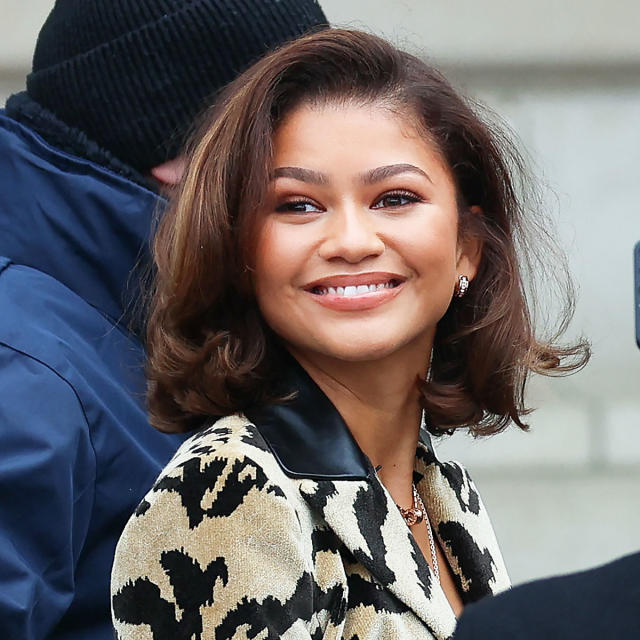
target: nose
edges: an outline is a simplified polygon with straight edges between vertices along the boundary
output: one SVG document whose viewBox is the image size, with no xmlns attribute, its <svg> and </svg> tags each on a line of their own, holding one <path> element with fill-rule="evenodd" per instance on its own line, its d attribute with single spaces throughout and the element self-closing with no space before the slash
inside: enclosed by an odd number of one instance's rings
<svg viewBox="0 0 640 640">
<path fill-rule="evenodd" d="M 379 234 L 372 212 L 358 207 L 345 205 L 332 211 L 325 219 L 324 237 L 318 252 L 321 257 L 326 260 L 343 260 L 349 263 L 359 263 L 367 258 L 381 255 L 385 249 L 385 245 Z"/>
</svg>

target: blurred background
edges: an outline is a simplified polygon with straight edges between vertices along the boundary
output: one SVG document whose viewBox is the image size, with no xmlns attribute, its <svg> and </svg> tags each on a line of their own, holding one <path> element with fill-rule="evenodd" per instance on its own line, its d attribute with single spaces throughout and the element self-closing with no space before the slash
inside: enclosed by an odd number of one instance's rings
<svg viewBox="0 0 640 640">
<path fill-rule="evenodd" d="M 424 57 L 443 70 L 464 93 L 479 99 L 502 116 L 520 139 L 538 175 L 546 186 L 546 205 L 556 220 L 557 230 L 580 291 L 571 335 L 585 334 L 593 343 L 594 357 L 586 369 L 571 378 L 557 380 L 535 379 L 529 390 L 529 403 L 538 408 L 530 417 L 531 432 L 525 434 L 514 428 L 482 441 L 460 434 L 436 443 L 441 457 L 459 459 L 469 468 L 490 511 L 513 582 L 584 568 L 640 549 L 640 356 L 634 340 L 632 250 L 640 235 L 640 4 L 635 0 L 603 0 L 515 2 L 504 0 L 319 0 L 333 25 L 369 29 Z M 23 88 L 39 28 L 54 0 L 0 0 L 0 100 Z"/>
</svg>

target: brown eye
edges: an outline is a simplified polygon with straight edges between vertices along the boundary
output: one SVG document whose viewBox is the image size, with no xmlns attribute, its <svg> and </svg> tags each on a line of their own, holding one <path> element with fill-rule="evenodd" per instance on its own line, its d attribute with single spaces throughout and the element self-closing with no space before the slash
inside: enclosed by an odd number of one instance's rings
<svg viewBox="0 0 640 640">
<path fill-rule="evenodd" d="M 382 195 L 375 203 L 372 208 L 396 208 L 401 207 L 421 201 L 421 198 L 410 192 L 393 192 Z"/>
<path fill-rule="evenodd" d="M 308 201 L 299 200 L 295 201 L 291 201 L 285 202 L 277 206 L 275 210 L 280 213 L 301 213 L 299 214 L 319 212 L 321 210 L 315 203 Z"/>
</svg>

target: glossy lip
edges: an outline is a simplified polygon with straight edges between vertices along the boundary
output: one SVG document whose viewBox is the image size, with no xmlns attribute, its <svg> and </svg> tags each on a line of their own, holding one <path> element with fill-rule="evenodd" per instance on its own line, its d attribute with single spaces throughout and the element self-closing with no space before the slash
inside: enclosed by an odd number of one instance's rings
<svg viewBox="0 0 640 640">
<path fill-rule="evenodd" d="M 314 301 L 327 308 L 340 311 L 353 311 L 373 309 L 395 298 L 403 288 L 406 277 L 395 273 L 385 272 L 372 272 L 357 274 L 342 274 L 318 279 L 304 286 L 305 292 L 312 296 Z M 330 287 L 367 285 L 385 283 L 392 280 L 398 283 L 395 287 L 382 289 L 349 297 L 329 293 L 323 294 L 314 293 L 313 290 L 318 287 L 326 288 Z"/>
</svg>

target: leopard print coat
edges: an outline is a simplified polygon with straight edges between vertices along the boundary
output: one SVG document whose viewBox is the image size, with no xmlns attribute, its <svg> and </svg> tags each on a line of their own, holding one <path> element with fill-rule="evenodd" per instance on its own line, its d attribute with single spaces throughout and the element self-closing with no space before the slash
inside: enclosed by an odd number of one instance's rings
<svg viewBox="0 0 640 640">
<path fill-rule="evenodd" d="M 298 371 L 298 397 L 290 403 L 267 408 L 248 417 L 236 415 L 221 419 L 183 444 L 131 518 L 118 544 L 112 576 L 112 614 L 119 640 L 287 640 L 447 639 L 453 635 L 456 620 L 445 596 L 388 493 L 333 406 L 311 380 Z M 510 586 L 489 519 L 471 479 L 459 464 L 438 462 L 426 437 L 418 446 L 413 476 L 465 604 Z"/>
</svg>

